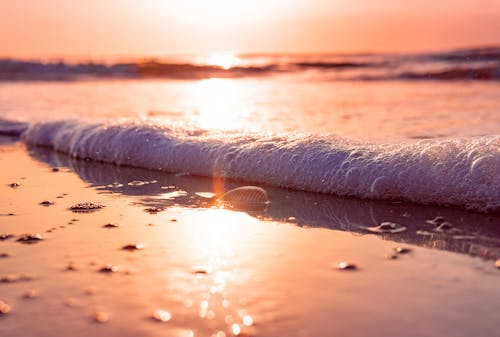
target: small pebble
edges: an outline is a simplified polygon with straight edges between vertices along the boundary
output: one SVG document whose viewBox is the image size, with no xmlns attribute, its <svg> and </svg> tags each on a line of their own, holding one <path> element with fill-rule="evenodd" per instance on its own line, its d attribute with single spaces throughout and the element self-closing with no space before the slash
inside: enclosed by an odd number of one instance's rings
<svg viewBox="0 0 500 337">
<path fill-rule="evenodd" d="M 36 243 L 43 240 L 42 236 L 39 234 L 22 234 L 17 240 L 18 242 L 26 244 L 31 244 Z"/>
<path fill-rule="evenodd" d="M 108 223 L 102 226 L 105 228 L 117 228 L 120 226 L 117 224 L 112 223 Z"/>
<path fill-rule="evenodd" d="M 65 269 L 68 271 L 73 271 L 78 270 L 78 268 L 75 262 L 71 261 L 72 262 L 69 262 Z"/>
<path fill-rule="evenodd" d="M 8 314 L 11 311 L 11 307 L 6 303 L 0 300 L 0 316 Z"/>
<path fill-rule="evenodd" d="M 161 309 L 156 309 L 151 316 L 153 320 L 160 322 L 168 322 L 171 318 L 171 313 L 165 310 Z"/>
<path fill-rule="evenodd" d="M 76 213 L 88 213 L 96 211 L 101 209 L 105 207 L 103 205 L 91 202 L 82 202 L 84 203 L 79 203 L 72 206 L 68 209 Z"/>
<path fill-rule="evenodd" d="M 356 265 L 348 262 L 340 262 L 338 265 L 338 270 L 356 270 L 358 269 Z"/>
<path fill-rule="evenodd" d="M 126 269 L 125 271 L 124 269 L 124 274 L 127 275 L 132 275 L 137 274 L 137 270 L 135 269 Z"/>
<path fill-rule="evenodd" d="M 94 287 L 89 287 L 85 289 L 85 294 L 90 295 L 92 295 L 96 293 L 97 291 L 98 290 Z"/>
<path fill-rule="evenodd" d="M 73 307 L 76 306 L 78 302 L 77 301 L 75 298 L 70 298 L 72 297 L 65 299 L 63 303 L 65 303 L 63 304 L 69 307 Z"/>
<path fill-rule="evenodd" d="M 146 208 L 144 211 L 150 214 L 156 214 L 163 211 L 164 210 L 163 208 L 155 207 L 149 207 L 151 208 Z"/>
<path fill-rule="evenodd" d="M 50 201 L 46 200 L 41 202 L 40 201 L 40 205 L 47 207 L 55 204 L 55 202 Z"/>
<path fill-rule="evenodd" d="M 12 256 L 8 253 L 2 252 L 4 253 L 0 253 L 0 258 L 6 258 Z"/>
<path fill-rule="evenodd" d="M 387 259 L 392 260 L 398 259 L 398 255 L 395 253 L 391 253 L 387 255 Z"/>
<path fill-rule="evenodd" d="M 120 249 L 124 250 L 133 251 L 140 250 L 144 248 L 144 245 L 140 244 L 127 244 Z"/>
<path fill-rule="evenodd" d="M 398 254 L 407 254 L 413 251 L 409 248 L 399 246 L 399 247 L 394 248 L 394 251 Z"/>
<path fill-rule="evenodd" d="M 53 167 L 52 170 L 52 172 L 58 172 L 61 170 L 57 167 Z"/>
<path fill-rule="evenodd" d="M 30 289 L 24 293 L 23 296 L 26 299 L 33 299 L 37 297 L 38 297 L 39 292 L 33 289 Z"/>
<path fill-rule="evenodd" d="M 107 264 L 99 269 L 99 272 L 104 273 L 114 273 L 118 271 L 119 269 L 119 267 L 111 264 Z"/>
<path fill-rule="evenodd" d="M 0 241 L 1 241 L 13 238 L 15 236 L 11 234 L 0 234 Z"/>
<path fill-rule="evenodd" d="M 24 274 L 8 274 L 10 275 L 1 276 L 0 279 L 0 283 L 6 283 L 25 282 L 30 281 L 34 278 L 30 275 Z"/>
<path fill-rule="evenodd" d="M 109 317 L 108 313 L 107 313 L 103 311 L 96 311 L 94 314 L 94 321 L 98 323 L 105 323 L 109 321 Z"/>
<path fill-rule="evenodd" d="M 10 183 L 9 186 L 12 188 L 18 188 L 21 184 L 17 182 L 12 182 L 14 183 Z"/>
</svg>

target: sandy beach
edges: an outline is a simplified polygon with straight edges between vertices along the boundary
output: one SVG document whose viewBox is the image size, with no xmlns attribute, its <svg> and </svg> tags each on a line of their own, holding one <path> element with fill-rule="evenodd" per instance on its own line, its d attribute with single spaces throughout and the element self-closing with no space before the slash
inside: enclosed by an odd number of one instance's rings
<svg viewBox="0 0 500 337">
<path fill-rule="evenodd" d="M 132 1 L 0 0 L 0 337 L 500 337 L 500 36 L 499 31 L 500 1 L 295 0 L 255 1 L 210 0 Z"/>
<path fill-rule="evenodd" d="M 500 310 L 498 279 L 500 274 L 495 262 L 499 257 L 499 216 L 473 213 L 458 209 L 387 202 L 366 201 L 266 187 L 271 203 L 265 211 L 245 212 L 218 207 L 201 196 L 215 189 L 212 179 L 150 171 L 77 160 L 44 148 L 31 147 L 2 137 L 0 160 L 2 164 L 0 223 L 0 266 L 1 336 L 234 336 L 362 336 L 373 335 L 396 336 L 495 336 L 498 331 L 494 323 Z M 73 212 L 69 208 L 84 201 L 105 206 L 92 212 Z M 453 228 L 427 223 L 442 216 Z M 377 226 L 385 222 L 399 226 L 393 233 Z M 222 182 L 224 190 L 243 185 L 235 182 Z M 343 261 L 349 263 L 344 269 L 339 267 Z"/>
</svg>

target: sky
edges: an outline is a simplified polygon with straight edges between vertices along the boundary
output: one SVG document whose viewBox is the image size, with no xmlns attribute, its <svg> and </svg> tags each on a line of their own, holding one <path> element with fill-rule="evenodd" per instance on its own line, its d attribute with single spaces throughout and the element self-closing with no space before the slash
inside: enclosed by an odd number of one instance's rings
<svg viewBox="0 0 500 337">
<path fill-rule="evenodd" d="M 283 52 L 311 53 L 324 52 L 401 52 L 438 50 L 469 46 L 500 45 L 500 0 L 266 0 L 39 0 L 0 0 L 0 57 L 36 58 L 65 57 L 158 56 L 176 54 L 196 54 L 222 51 L 266 53 Z"/>
</svg>

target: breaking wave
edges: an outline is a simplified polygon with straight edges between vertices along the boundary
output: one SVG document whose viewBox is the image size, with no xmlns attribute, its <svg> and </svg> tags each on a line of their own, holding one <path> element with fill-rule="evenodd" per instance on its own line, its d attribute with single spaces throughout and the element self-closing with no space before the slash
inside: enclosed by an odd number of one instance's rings
<svg viewBox="0 0 500 337">
<path fill-rule="evenodd" d="M 334 136 L 323 136 L 295 133 L 272 134 L 212 131 L 154 123 L 90 123 L 74 120 L 64 120 L 41 122 L 29 124 L 4 120 L 0 122 L 0 133 L 17 134 L 28 144 L 48 147 L 71 156 L 84 159 L 122 165 L 211 177 L 221 177 L 243 181 L 307 191 L 370 199 L 391 199 L 426 204 L 451 205 L 483 212 L 499 212 L 500 206 L 500 136 L 491 136 L 437 140 L 424 140 L 414 143 L 375 144 L 352 141 Z"/>
</svg>

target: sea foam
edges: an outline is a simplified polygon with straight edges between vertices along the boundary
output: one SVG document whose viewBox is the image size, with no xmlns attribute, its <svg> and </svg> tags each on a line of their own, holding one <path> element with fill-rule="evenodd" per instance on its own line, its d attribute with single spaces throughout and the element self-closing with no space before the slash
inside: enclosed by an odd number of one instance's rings
<svg viewBox="0 0 500 337">
<path fill-rule="evenodd" d="M 393 199 L 425 204 L 452 205 L 483 212 L 498 212 L 500 208 L 500 136 L 490 136 L 436 140 L 424 140 L 414 143 L 373 144 L 353 141 L 334 136 L 293 133 L 274 134 L 213 131 L 155 123 L 90 123 L 74 120 L 60 120 L 27 124 L 22 129 L 18 123 L 15 128 L 6 121 L 0 122 L 0 134 L 2 128 L 11 132 L 14 128 L 20 133 L 23 141 L 32 145 L 45 146 L 75 157 L 122 165 L 211 177 L 221 177 L 300 190 L 371 199 Z"/>
</svg>

